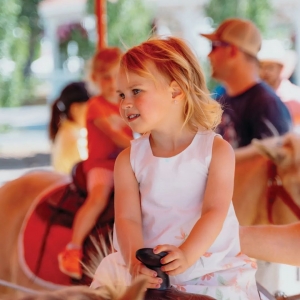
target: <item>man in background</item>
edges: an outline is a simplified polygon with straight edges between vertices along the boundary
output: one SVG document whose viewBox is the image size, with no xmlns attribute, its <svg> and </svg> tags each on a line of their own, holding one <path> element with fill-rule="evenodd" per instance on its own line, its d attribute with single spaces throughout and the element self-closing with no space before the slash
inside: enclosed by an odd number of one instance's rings
<svg viewBox="0 0 300 300">
<path fill-rule="evenodd" d="M 260 69 L 259 74 L 262 80 L 264 80 L 276 93 L 288 108 L 292 117 L 294 125 L 299 128 L 300 126 L 300 87 L 294 84 L 289 80 L 296 66 L 297 58 L 295 51 L 291 50 L 286 50 L 283 45 L 279 40 L 265 40 L 262 44 L 262 48 L 258 54 L 258 58 L 260 63 Z"/>
<path fill-rule="evenodd" d="M 291 118 L 287 108 L 276 94 L 268 85 L 261 81 L 258 74 L 259 70 L 257 55 L 261 47 L 262 40 L 261 35 L 257 27 L 251 21 L 237 18 L 226 19 L 212 34 L 200 34 L 211 41 L 211 51 L 208 56 L 211 64 L 212 72 L 212 77 L 222 83 L 226 89 L 226 93 L 218 99 L 223 105 L 224 111 L 222 121 L 218 129 L 219 133 L 235 148 L 236 157 L 237 161 L 253 154 L 248 152 L 249 148 L 244 146 L 249 145 L 254 138 L 261 139 L 275 135 L 281 135 L 289 131 L 291 127 Z"/>
</svg>

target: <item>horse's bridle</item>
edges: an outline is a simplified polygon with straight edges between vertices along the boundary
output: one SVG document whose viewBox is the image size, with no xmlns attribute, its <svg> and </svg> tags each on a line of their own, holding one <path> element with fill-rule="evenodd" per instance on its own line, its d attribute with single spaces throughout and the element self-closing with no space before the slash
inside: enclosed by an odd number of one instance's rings
<svg viewBox="0 0 300 300">
<path fill-rule="evenodd" d="M 268 166 L 268 176 L 267 199 L 267 206 L 268 220 L 272 225 L 273 223 L 272 208 L 274 203 L 278 197 L 286 204 L 297 218 L 300 219 L 300 207 L 295 203 L 293 199 L 283 186 L 280 178 L 277 173 L 277 168 L 275 164 L 271 162 L 270 162 Z"/>
</svg>

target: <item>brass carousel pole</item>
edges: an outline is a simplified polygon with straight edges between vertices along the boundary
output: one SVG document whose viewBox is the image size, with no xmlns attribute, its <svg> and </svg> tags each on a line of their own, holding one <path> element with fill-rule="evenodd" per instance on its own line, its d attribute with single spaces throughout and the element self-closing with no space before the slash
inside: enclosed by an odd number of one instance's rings
<svg viewBox="0 0 300 300">
<path fill-rule="evenodd" d="M 97 49 L 99 49 L 103 48 L 107 46 L 107 24 L 106 5 L 106 0 L 95 0 L 95 13 L 97 20 L 97 26 L 98 38 Z"/>
</svg>

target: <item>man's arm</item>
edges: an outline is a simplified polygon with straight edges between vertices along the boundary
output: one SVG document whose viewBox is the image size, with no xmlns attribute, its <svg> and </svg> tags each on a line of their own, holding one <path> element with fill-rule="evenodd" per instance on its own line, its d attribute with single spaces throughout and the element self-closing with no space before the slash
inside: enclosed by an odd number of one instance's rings
<svg viewBox="0 0 300 300">
<path fill-rule="evenodd" d="M 240 228 L 241 251 L 250 257 L 262 260 L 273 262 L 293 265 L 300 266 L 300 257 L 299 253 L 300 245 L 300 221 L 295 223 L 286 225 L 264 225 L 242 226 Z"/>
<path fill-rule="evenodd" d="M 237 164 L 244 161 L 244 160 L 248 160 L 258 156 L 261 156 L 261 154 L 257 149 L 256 147 L 250 144 L 250 145 L 243 147 L 235 149 L 235 153 L 236 163 Z"/>
</svg>

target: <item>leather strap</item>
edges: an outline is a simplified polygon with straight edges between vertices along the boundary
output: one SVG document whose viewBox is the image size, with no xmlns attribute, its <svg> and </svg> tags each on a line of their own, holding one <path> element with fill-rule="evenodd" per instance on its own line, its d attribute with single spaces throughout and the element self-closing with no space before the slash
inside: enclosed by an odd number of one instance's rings
<svg viewBox="0 0 300 300">
<path fill-rule="evenodd" d="M 297 218 L 300 219 L 300 208 L 294 201 L 290 195 L 283 186 L 280 179 L 277 174 L 277 168 L 275 164 L 271 163 L 270 163 L 268 167 L 268 178 L 267 201 L 267 207 L 268 219 L 271 224 L 273 224 L 273 220 L 272 211 L 273 205 L 277 198 L 280 198 L 290 209 Z"/>
</svg>

